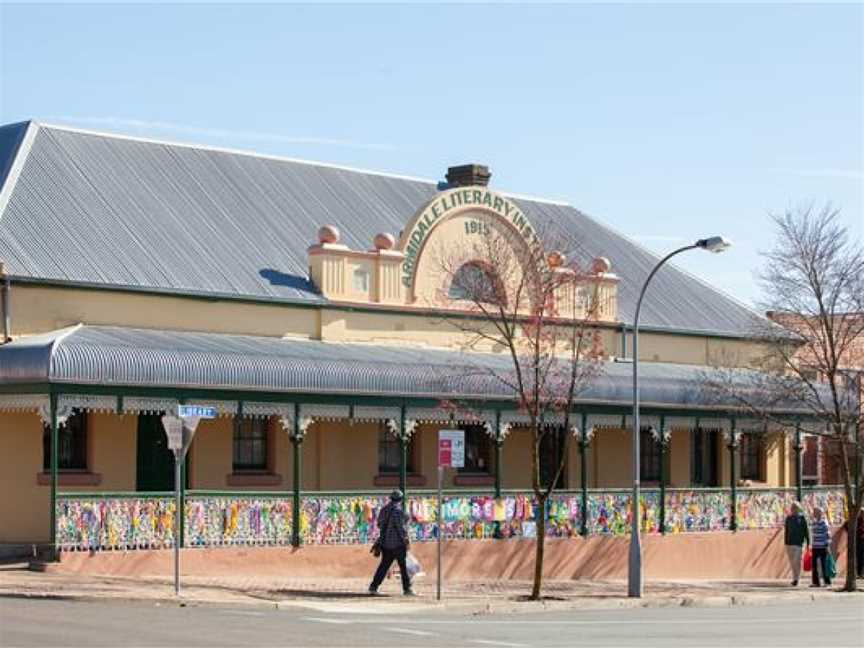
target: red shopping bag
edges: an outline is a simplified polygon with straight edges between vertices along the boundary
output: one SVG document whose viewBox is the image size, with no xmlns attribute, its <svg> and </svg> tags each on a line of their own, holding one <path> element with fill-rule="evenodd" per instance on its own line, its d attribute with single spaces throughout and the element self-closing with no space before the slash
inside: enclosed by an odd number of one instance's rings
<svg viewBox="0 0 864 648">
<path fill-rule="evenodd" d="M 812 550 L 808 547 L 804 554 L 803 559 L 803 568 L 805 572 L 810 572 L 812 568 Z"/>
</svg>

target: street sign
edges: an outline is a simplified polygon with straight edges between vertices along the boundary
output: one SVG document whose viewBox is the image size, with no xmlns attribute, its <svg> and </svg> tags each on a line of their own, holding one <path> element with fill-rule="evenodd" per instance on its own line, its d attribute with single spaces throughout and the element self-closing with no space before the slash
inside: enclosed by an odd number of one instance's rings
<svg viewBox="0 0 864 648">
<path fill-rule="evenodd" d="M 439 466 L 444 466 L 458 468 L 464 467 L 465 453 L 465 430 L 455 429 L 448 430 L 439 430 L 438 444 Z"/>
<path fill-rule="evenodd" d="M 175 452 L 182 450 L 183 446 L 183 421 L 181 418 L 165 415 L 162 420 L 166 435 L 169 449 Z"/>
<path fill-rule="evenodd" d="M 198 418 L 209 419 L 216 418 L 217 414 L 216 408 L 212 407 L 193 405 L 182 405 L 178 405 L 178 412 L 177 416 L 181 418 Z"/>
<path fill-rule="evenodd" d="M 182 512 L 174 515 L 174 577 L 175 595 L 180 596 L 180 560 L 181 528 L 180 521 L 183 509 L 181 492 L 182 488 L 182 476 L 181 465 L 190 447 L 198 425 L 202 419 L 211 419 L 216 417 L 217 413 L 214 407 L 180 404 L 177 408 L 176 415 L 168 413 L 162 416 L 162 422 L 166 435 L 169 449 L 173 451 L 174 457 L 175 490 L 176 512 Z"/>
</svg>

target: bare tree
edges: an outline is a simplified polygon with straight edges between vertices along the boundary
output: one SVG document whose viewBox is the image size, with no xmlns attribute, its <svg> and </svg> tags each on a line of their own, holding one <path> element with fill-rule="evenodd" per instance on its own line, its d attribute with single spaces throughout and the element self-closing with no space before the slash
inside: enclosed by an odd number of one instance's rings
<svg viewBox="0 0 864 648">
<path fill-rule="evenodd" d="M 541 449 L 545 436 L 554 433 L 551 423 L 570 431 L 573 406 L 577 398 L 601 371 L 602 341 L 596 323 L 597 315 L 604 306 L 597 279 L 609 267 L 601 261 L 593 271 L 579 267 L 575 245 L 569 252 L 573 260 L 569 262 L 562 247 L 547 254 L 549 240 L 566 240 L 546 231 L 529 244 L 516 233 L 488 223 L 480 223 L 478 236 L 468 237 L 463 244 L 435 252 L 440 272 L 438 301 L 447 303 L 443 320 L 460 332 L 471 350 L 493 349 L 509 358 L 497 369 L 473 363 L 471 354 L 466 354 L 466 362 L 514 397 L 532 435 L 531 458 L 532 488 L 537 505 L 534 578 L 530 599 L 535 600 L 541 597 L 546 526 L 545 511 L 551 492 L 563 473 L 570 434 L 565 432 L 560 456 L 551 473 L 544 477 L 541 470 Z"/>
<path fill-rule="evenodd" d="M 861 406 L 864 365 L 864 249 L 838 221 L 838 211 L 829 205 L 822 208 L 802 207 L 771 216 L 777 229 L 774 246 L 762 255 L 766 262 L 759 276 L 765 297 L 764 307 L 771 319 L 754 322 L 754 334 L 764 343 L 764 350 L 754 362 L 754 372 L 719 369 L 708 382 L 709 387 L 744 410 L 788 434 L 792 427 L 788 412 L 798 412 L 795 422 L 805 433 L 817 436 L 835 455 L 846 496 L 847 570 L 844 590 L 856 590 L 856 520 L 861 509 L 864 486 L 861 482 L 864 423 Z"/>
</svg>

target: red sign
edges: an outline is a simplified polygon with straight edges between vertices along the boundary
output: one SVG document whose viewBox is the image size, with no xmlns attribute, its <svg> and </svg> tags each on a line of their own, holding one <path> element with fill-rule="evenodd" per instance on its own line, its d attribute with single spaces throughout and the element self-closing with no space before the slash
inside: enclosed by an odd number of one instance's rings
<svg viewBox="0 0 864 648">
<path fill-rule="evenodd" d="M 452 443 L 450 439 L 439 439 L 438 450 L 438 466 L 450 466 L 452 458 Z"/>
</svg>

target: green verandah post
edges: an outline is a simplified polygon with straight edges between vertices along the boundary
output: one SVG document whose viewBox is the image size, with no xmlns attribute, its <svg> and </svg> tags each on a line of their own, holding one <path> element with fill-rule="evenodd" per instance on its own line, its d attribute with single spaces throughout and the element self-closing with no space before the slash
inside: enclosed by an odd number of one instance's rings
<svg viewBox="0 0 864 648">
<path fill-rule="evenodd" d="M 801 502 L 803 497 L 802 470 L 802 449 L 801 426 L 800 421 L 796 421 L 794 450 L 795 452 L 795 469 L 796 497 L 796 501 Z"/>
<path fill-rule="evenodd" d="M 57 541 L 56 510 L 57 500 L 58 468 L 59 433 L 57 416 L 58 398 L 57 394 L 51 393 L 49 396 L 49 412 L 51 433 L 50 450 L 50 531 L 51 553 L 50 560 L 58 560 Z"/>
<path fill-rule="evenodd" d="M 501 414 L 500 410 L 495 410 L 495 471 L 494 496 L 497 502 L 501 497 L 502 469 L 502 454 L 503 440 L 501 426 Z M 501 527 L 501 521 L 495 520 L 493 536 L 498 539 L 502 538 Z"/>
<path fill-rule="evenodd" d="M 587 424 L 587 413 L 583 412 L 581 416 L 581 423 L 579 439 L 580 463 L 581 508 L 580 535 L 584 537 L 588 536 L 588 498 L 587 475 L 587 447 L 589 442 Z"/>
<path fill-rule="evenodd" d="M 660 419 L 659 441 L 660 447 L 660 493 L 659 530 L 660 534 L 665 534 L 666 530 L 666 486 L 667 476 L 666 471 L 667 447 L 670 437 L 667 433 L 665 420 L 665 416 L 661 414 Z"/>
<path fill-rule="evenodd" d="M 400 455 L 399 488 L 403 495 L 403 502 L 407 502 L 407 456 L 408 446 L 406 430 L 406 409 L 404 403 L 400 409 L 400 419 L 398 435 Z"/>
<path fill-rule="evenodd" d="M 292 513 L 292 536 L 291 541 L 293 547 L 300 547 L 301 471 L 302 466 L 301 457 L 303 435 L 301 431 L 300 412 L 300 407 L 298 403 L 294 403 L 293 429 L 291 435 L 291 439 L 293 451 L 293 490 Z"/>
<path fill-rule="evenodd" d="M 736 427 L 736 418 L 730 419 L 730 429 L 728 446 L 730 465 L 730 485 L 731 489 L 730 504 L 730 516 L 729 527 L 730 531 L 737 531 L 737 494 L 736 453 L 738 442 Z"/>
</svg>

